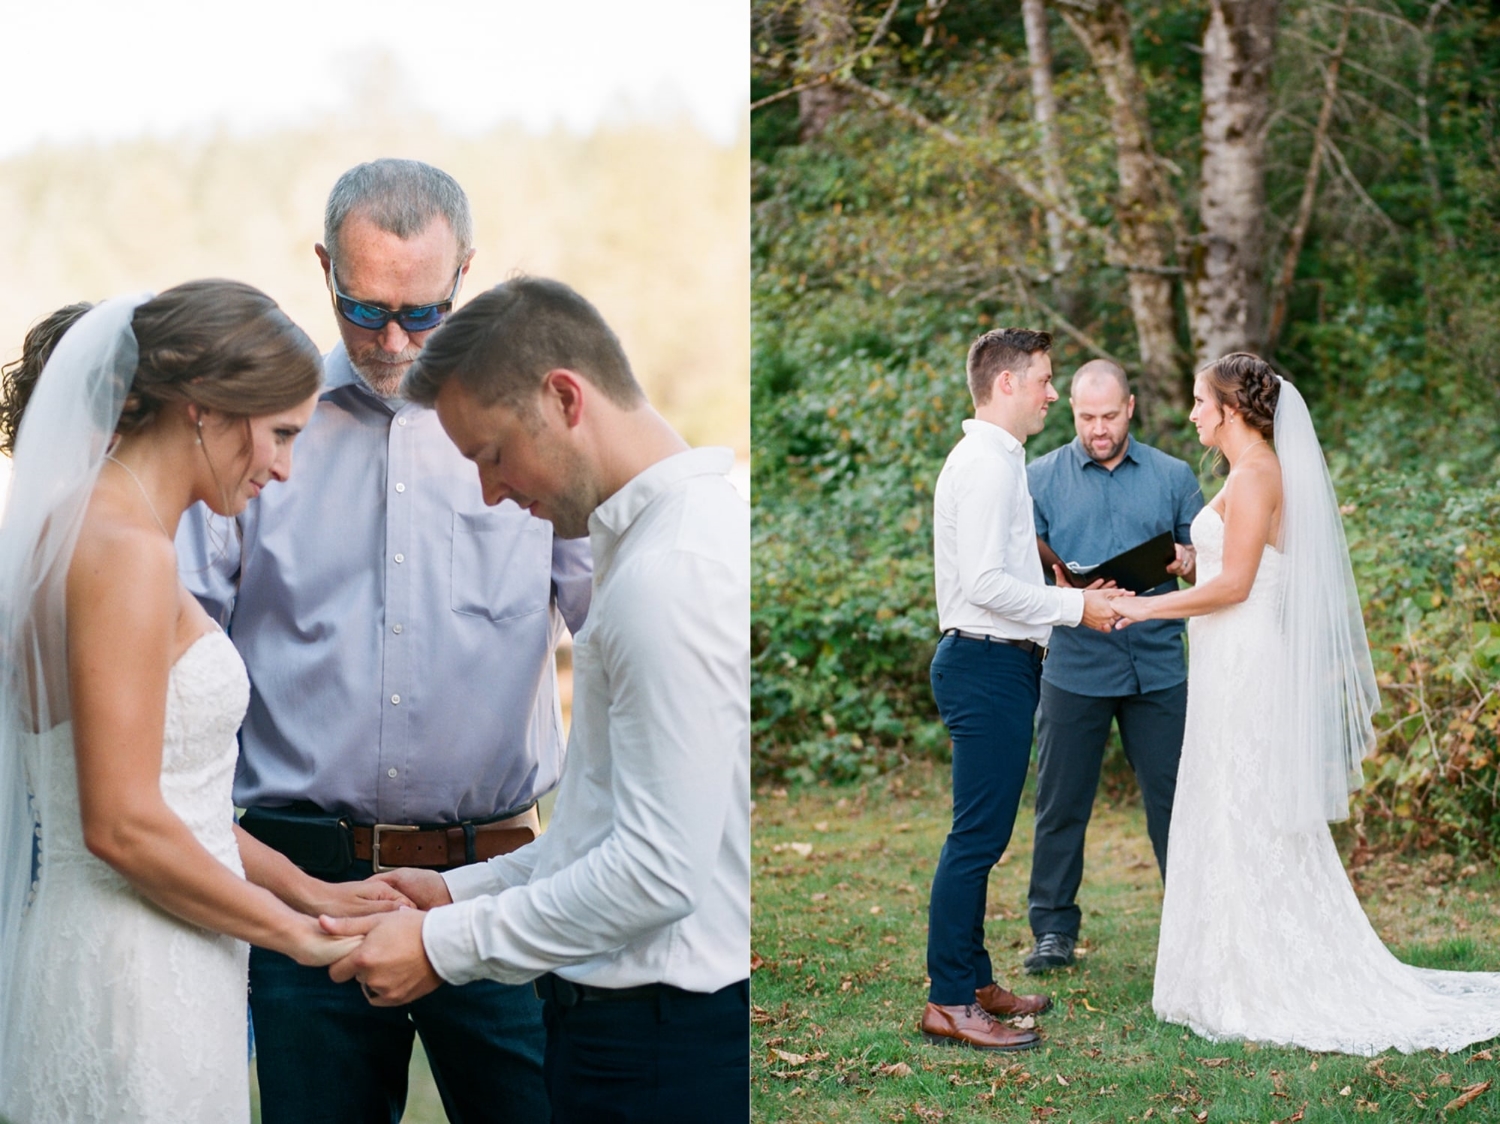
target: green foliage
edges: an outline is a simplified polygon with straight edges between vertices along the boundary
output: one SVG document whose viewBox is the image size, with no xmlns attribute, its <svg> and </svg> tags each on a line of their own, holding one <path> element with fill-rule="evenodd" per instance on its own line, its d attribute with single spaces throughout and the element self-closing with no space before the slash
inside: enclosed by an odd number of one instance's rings
<svg viewBox="0 0 1500 1124">
<path fill-rule="evenodd" d="M 753 614 L 755 767 L 759 777 L 801 780 L 865 776 L 906 758 L 947 753 L 926 677 L 937 634 L 930 564 L 931 485 L 969 410 L 961 366 L 968 342 L 987 326 L 1019 323 L 1056 329 L 1061 308 L 1080 334 L 1059 333 L 1053 355 L 1060 382 L 1091 353 L 1081 336 L 1130 364 L 1136 347 L 1124 272 L 1105 265 L 1097 243 L 1078 237 L 1065 286 L 1051 284 L 1042 214 L 993 169 L 994 161 L 1039 178 L 1018 10 L 952 2 L 926 45 L 917 5 L 901 5 L 887 41 L 857 64 L 858 75 L 967 140 L 958 146 L 854 99 L 817 140 L 798 142 L 794 99 L 777 102 L 754 127 L 752 161 L 752 389 L 756 565 Z M 1430 39 L 1420 29 L 1428 8 L 1360 8 L 1325 168 L 1309 233 L 1296 269 L 1278 361 L 1311 402 L 1349 517 L 1351 547 L 1385 695 L 1379 752 L 1356 815 L 1366 836 L 1487 853 L 1500 847 L 1495 797 L 1496 563 L 1500 414 L 1500 24 L 1485 5 L 1469 0 L 1443 8 Z M 1301 192 L 1337 8 L 1298 2 L 1284 6 L 1267 182 L 1274 271 Z M 1198 155 L 1199 68 L 1202 5 L 1130 5 L 1156 147 L 1190 214 Z M 1115 194 L 1113 143 L 1098 75 L 1074 38 L 1054 19 L 1055 74 L 1067 179 L 1089 221 L 1109 223 Z M 758 96 L 796 79 L 797 4 L 755 0 Z M 1198 466 L 1202 456 L 1191 429 L 1159 403 L 1143 399 L 1141 436 Z M 1027 447 L 1038 456 L 1073 436 L 1063 409 Z M 885 3 L 853 4 L 861 45 Z"/>
<path fill-rule="evenodd" d="M 1384 708 L 1378 716 L 1378 752 L 1365 763 L 1366 783 L 1354 810 L 1364 832 L 1402 845 L 1424 848 L 1437 844 L 1460 855 L 1500 852 L 1500 626 L 1500 488 L 1492 481 L 1464 488 L 1435 474 L 1379 479 L 1351 492 L 1356 506 L 1349 520 L 1351 550 L 1359 575 Z"/>
</svg>

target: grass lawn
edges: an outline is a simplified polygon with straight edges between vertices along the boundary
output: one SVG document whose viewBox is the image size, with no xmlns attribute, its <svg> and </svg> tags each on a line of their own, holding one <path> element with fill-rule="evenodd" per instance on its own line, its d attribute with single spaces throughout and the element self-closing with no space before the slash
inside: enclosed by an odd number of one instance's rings
<svg viewBox="0 0 1500 1124">
<path fill-rule="evenodd" d="M 1422 1121 L 1500 1121 L 1500 1046 L 1367 1059 L 1237 1043 L 1215 1044 L 1156 1020 L 1150 1006 L 1161 888 L 1137 800 L 1098 804 L 1091 827 L 1080 904 L 1085 912 L 1077 965 L 1042 977 L 1026 977 L 1019 964 L 1032 942 L 1024 913 L 1032 827 L 1029 789 L 1009 851 L 989 883 L 988 943 L 1001 984 L 1052 994 L 1055 1008 L 1040 1018 L 1043 1046 L 1017 1055 L 924 1046 L 917 1025 L 925 999 L 926 912 L 931 875 L 950 820 L 947 769 L 915 764 L 888 778 L 857 787 L 758 791 L 753 813 L 752 1097 L 756 1121 L 1044 1121 L 1048 1124 L 1166 1120 L 1229 1122 Z M 1361 869 L 1355 884 L 1377 930 L 1403 959 L 1426 966 L 1500 971 L 1500 881 L 1494 868 L 1461 867 L 1445 855 L 1419 862 L 1380 856 Z"/>
</svg>

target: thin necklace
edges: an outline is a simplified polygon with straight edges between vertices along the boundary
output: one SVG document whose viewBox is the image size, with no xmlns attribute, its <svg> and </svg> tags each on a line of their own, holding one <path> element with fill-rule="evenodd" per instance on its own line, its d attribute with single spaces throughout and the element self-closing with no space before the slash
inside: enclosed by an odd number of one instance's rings
<svg viewBox="0 0 1500 1124">
<path fill-rule="evenodd" d="M 149 510 L 161 531 L 169 540 L 173 537 L 167 529 L 157 513 L 143 484 L 130 467 L 115 457 L 110 453 L 106 453 L 105 458 L 122 468 L 136 484 Z"/>
</svg>

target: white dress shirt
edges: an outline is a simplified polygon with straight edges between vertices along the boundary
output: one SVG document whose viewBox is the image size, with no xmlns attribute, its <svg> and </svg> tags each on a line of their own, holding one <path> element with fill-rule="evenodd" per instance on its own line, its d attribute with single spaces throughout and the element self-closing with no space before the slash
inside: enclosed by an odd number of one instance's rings
<svg viewBox="0 0 1500 1124">
<path fill-rule="evenodd" d="M 698 449 L 669 457 L 647 469 L 595 510 L 589 521 L 595 585 L 587 623 L 575 638 L 573 716 L 566 763 L 548 830 L 537 841 L 511 854 L 444 874 L 455 904 L 428 913 L 422 937 L 429 960 L 442 979 L 455 984 L 486 978 L 516 985 L 551 971 L 576 983 L 618 988 L 661 982 L 706 993 L 747 978 L 749 956 L 749 511 L 726 478 L 733 461 L 728 449 Z"/>
<path fill-rule="evenodd" d="M 934 493 L 934 564 L 940 628 L 1048 644 L 1053 625 L 1076 626 L 1083 619 L 1083 591 L 1046 586 L 1038 550 L 1032 500 L 1028 488 L 1024 446 L 1005 429 L 976 418 L 963 421 L 964 436 L 950 453 L 939 476 Z"/>
</svg>

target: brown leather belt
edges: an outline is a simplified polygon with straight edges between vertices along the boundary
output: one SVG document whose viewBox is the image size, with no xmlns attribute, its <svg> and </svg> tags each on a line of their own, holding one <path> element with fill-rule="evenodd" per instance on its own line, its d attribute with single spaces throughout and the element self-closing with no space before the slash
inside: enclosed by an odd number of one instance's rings
<svg viewBox="0 0 1500 1124">
<path fill-rule="evenodd" d="M 352 825 L 355 859 L 372 862 L 374 872 L 404 867 L 445 868 L 486 860 L 514 851 L 535 839 L 540 832 L 539 816 L 535 806 L 509 818 L 482 824 L 426 827 L 386 824 Z"/>
</svg>

